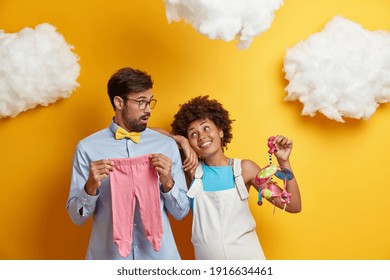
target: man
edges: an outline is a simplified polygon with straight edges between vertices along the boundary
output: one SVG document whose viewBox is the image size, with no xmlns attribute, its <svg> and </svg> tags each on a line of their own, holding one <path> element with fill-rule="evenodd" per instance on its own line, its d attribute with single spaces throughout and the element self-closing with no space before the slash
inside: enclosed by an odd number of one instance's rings
<svg viewBox="0 0 390 280">
<path fill-rule="evenodd" d="M 190 207 L 189 201 L 186 195 L 187 189 L 179 151 L 174 140 L 147 127 L 148 120 L 156 103 L 152 91 L 153 81 L 147 73 L 130 68 L 124 68 L 117 71 L 110 79 L 107 87 L 110 100 L 115 112 L 115 116 L 109 127 L 93 134 L 80 141 L 77 146 L 74 156 L 70 192 L 67 204 L 67 210 L 72 221 L 80 226 L 93 216 L 93 224 L 86 259 L 180 259 L 168 218 L 168 212 L 177 220 L 184 218 L 189 211 Z M 157 192 L 161 214 L 161 219 L 162 230 L 161 239 L 157 250 L 145 233 L 144 209 L 150 207 L 147 201 L 139 201 L 138 196 L 135 202 L 133 222 L 129 227 L 132 232 L 132 239 L 129 243 L 129 251 L 124 255 L 119 253 L 117 244 L 112 241 L 115 234 L 113 227 L 112 187 L 109 183 L 117 164 L 113 159 L 136 158 L 144 155 L 150 159 L 150 164 L 158 175 L 159 193 Z M 136 133 L 136 139 L 123 138 L 117 135 L 120 131 Z M 137 190 L 141 193 L 148 187 L 143 185 L 144 181 L 138 179 L 136 185 L 141 187 Z"/>
</svg>

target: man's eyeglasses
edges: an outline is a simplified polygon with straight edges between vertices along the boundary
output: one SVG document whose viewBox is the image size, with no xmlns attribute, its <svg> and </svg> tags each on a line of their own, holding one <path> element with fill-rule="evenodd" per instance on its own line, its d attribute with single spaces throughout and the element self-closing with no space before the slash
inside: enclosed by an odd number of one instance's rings
<svg viewBox="0 0 390 280">
<path fill-rule="evenodd" d="M 154 109 L 155 105 L 156 105 L 157 101 L 156 99 L 151 99 L 150 101 L 144 100 L 138 100 L 127 98 L 123 98 L 124 100 L 128 100 L 139 103 L 138 104 L 138 108 L 139 110 L 143 110 L 148 106 L 151 108 L 149 109 Z"/>
</svg>

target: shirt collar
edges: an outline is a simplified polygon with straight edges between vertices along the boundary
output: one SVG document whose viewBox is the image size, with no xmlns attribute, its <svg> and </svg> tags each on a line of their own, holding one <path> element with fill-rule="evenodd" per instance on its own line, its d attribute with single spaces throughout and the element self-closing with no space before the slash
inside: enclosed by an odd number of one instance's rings
<svg viewBox="0 0 390 280">
<path fill-rule="evenodd" d="M 119 127 L 114 121 L 114 117 L 113 117 L 110 125 L 110 129 L 112 133 L 113 137 L 115 137 L 115 133 L 118 127 Z"/>
</svg>

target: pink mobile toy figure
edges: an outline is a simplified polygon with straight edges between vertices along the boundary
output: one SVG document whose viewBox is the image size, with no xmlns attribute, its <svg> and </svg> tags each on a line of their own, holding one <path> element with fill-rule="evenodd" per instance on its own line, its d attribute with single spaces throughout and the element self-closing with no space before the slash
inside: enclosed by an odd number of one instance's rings
<svg viewBox="0 0 390 280">
<path fill-rule="evenodd" d="M 267 183 L 267 187 L 262 189 L 258 194 L 258 205 L 260 206 L 263 204 L 262 199 L 263 197 L 267 199 L 273 199 L 279 197 L 282 203 L 284 203 L 284 207 L 290 203 L 291 194 L 286 191 L 286 181 L 293 179 L 293 173 L 289 169 L 281 167 L 275 164 L 272 164 L 272 154 L 278 151 L 274 143 L 275 137 L 271 136 L 273 137 L 268 138 L 268 143 L 269 151 L 268 149 L 269 157 L 269 164 L 259 171 L 255 179 L 256 184 L 260 185 L 266 183 Z M 280 179 L 284 181 L 284 186 L 282 191 L 279 195 L 276 190 L 277 184 L 271 180 L 273 175 Z"/>
<path fill-rule="evenodd" d="M 267 144 L 270 149 L 269 148 L 268 152 L 270 156 L 271 159 L 273 153 L 276 152 L 277 152 L 276 146 L 275 146 L 273 142 L 275 138 L 274 136 L 270 136 L 272 137 L 268 138 L 268 142 Z"/>
</svg>

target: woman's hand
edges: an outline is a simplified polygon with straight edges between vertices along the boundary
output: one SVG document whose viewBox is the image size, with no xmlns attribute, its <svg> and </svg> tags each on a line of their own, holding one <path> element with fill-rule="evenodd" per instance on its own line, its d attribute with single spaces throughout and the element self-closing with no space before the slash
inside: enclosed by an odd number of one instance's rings
<svg viewBox="0 0 390 280">
<path fill-rule="evenodd" d="M 183 136 L 179 135 L 174 135 L 173 137 L 183 150 L 185 157 L 183 164 L 184 171 L 189 172 L 192 174 L 194 173 L 198 164 L 198 157 L 196 153 L 192 148 L 189 143 L 188 139 Z"/>
<path fill-rule="evenodd" d="M 274 144 L 277 150 L 274 154 L 278 160 L 279 162 L 283 162 L 288 161 L 293 147 L 293 141 L 281 135 L 277 135 L 274 140 Z"/>
</svg>

